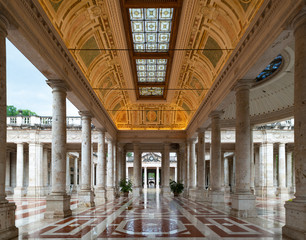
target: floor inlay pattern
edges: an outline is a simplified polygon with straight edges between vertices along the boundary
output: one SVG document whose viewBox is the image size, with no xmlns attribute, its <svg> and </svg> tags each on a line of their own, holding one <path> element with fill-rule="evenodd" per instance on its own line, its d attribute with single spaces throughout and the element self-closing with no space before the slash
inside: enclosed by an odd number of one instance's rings
<svg viewBox="0 0 306 240">
<path fill-rule="evenodd" d="M 17 203 L 16 221 L 29 218 L 26 214 L 36 213 L 39 224 L 19 224 L 20 234 L 19 239 L 107 239 L 224 239 L 280 239 L 280 231 L 281 225 L 276 216 L 272 214 L 271 219 L 266 218 L 269 215 L 263 215 L 254 222 L 248 220 L 235 218 L 228 215 L 227 211 L 214 208 L 208 203 L 201 203 L 188 200 L 182 197 L 176 198 L 169 196 L 166 197 L 154 192 L 149 192 L 138 198 L 126 198 L 122 197 L 102 205 L 81 210 L 76 208 L 76 198 L 72 199 L 71 202 L 75 209 L 72 216 L 65 219 L 55 220 L 43 220 L 43 214 L 45 207 L 45 199 L 39 199 L 34 200 L 28 199 L 20 199 Z M 273 208 L 277 209 L 282 205 L 277 199 L 269 203 Z M 259 212 L 266 208 L 263 200 L 258 200 Z M 264 222 L 273 224 L 274 228 L 265 227 Z M 261 225 L 255 222 L 261 220 Z"/>
</svg>

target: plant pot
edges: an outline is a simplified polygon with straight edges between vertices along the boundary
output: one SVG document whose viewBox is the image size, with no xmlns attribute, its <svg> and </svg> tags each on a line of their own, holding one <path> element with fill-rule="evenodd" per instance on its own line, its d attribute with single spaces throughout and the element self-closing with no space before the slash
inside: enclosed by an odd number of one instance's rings
<svg viewBox="0 0 306 240">
<path fill-rule="evenodd" d="M 123 195 L 124 197 L 128 197 L 129 193 L 130 192 L 124 192 Z"/>
<path fill-rule="evenodd" d="M 179 195 L 179 193 L 174 193 L 174 197 L 178 197 Z"/>
</svg>

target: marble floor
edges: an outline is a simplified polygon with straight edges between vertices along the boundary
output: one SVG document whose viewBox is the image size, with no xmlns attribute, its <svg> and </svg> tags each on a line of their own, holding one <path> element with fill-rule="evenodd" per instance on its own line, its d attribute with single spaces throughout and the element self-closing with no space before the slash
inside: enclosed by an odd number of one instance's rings
<svg viewBox="0 0 306 240">
<path fill-rule="evenodd" d="M 71 200 L 72 216 L 64 219 L 47 220 L 43 219 L 46 205 L 45 198 L 9 198 L 10 201 L 15 201 L 17 206 L 16 215 L 16 224 L 19 229 L 19 239 L 121 239 L 224 239 L 281 239 L 281 229 L 285 221 L 284 202 L 288 197 L 283 199 L 279 198 L 257 198 L 257 206 L 258 218 L 241 219 L 228 216 L 230 206 L 229 197 L 226 198 L 227 202 L 224 207 L 220 208 L 213 207 L 208 203 L 201 203 L 188 200 L 182 197 L 174 198 L 172 196 L 166 197 L 161 195 L 153 189 L 148 189 L 141 197 L 135 198 L 130 197 L 126 198 L 122 197 L 102 205 L 85 209 L 81 209 L 77 208 L 77 196 L 73 196 Z"/>
</svg>

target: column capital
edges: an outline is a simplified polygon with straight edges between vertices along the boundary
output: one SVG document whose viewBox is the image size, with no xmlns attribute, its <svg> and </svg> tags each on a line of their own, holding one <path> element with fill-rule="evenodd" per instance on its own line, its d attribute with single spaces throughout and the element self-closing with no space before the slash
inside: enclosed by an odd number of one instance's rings
<svg viewBox="0 0 306 240">
<path fill-rule="evenodd" d="M 225 112 L 223 111 L 212 111 L 209 115 L 209 117 L 216 119 L 216 118 L 220 118 L 220 116 Z"/>
<path fill-rule="evenodd" d="M 62 91 L 66 92 L 70 89 L 69 88 L 65 81 L 60 79 L 49 79 L 47 81 L 46 79 L 46 83 L 54 90 L 57 91 Z"/>
<path fill-rule="evenodd" d="M 188 143 L 193 144 L 196 142 L 196 138 L 190 138 L 189 140 L 188 138 Z"/>
<path fill-rule="evenodd" d="M 242 79 L 238 80 L 234 87 L 234 89 L 236 92 L 242 90 L 249 90 L 251 88 L 254 83 L 254 79 Z"/>
<path fill-rule="evenodd" d="M 97 131 L 100 133 L 105 134 L 106 132 L 107 131 L 103 128 L 97 128 Z"/>
<path fill-rule="evenodd" d="M 92 115 L 90 111 L 80 111 L 78 112 L 79 114 L 82 118 L 82 119 L 85 118 L 92 118 Z"/>
<path fill-rule="evenodd" d="M 10 25 L 9 22 L 6 17 L 1 14 L 0 15 L 0 31 L 5 34 L 6 37 L 8 33 L 7 34 L 7 29 L 8 29 Z"/>
<path fill-rule="evenodd" d="M 199 133 L 205 133 L 206 130 L 207 132 L 207 128 L 198 128 L 197 131 Z"/>
</svg>

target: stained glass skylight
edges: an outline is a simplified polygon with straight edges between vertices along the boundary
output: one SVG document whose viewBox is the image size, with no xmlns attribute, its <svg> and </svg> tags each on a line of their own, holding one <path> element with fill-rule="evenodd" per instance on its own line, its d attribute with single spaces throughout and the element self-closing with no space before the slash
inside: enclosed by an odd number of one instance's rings
<svg viewBox="0 0 306 240">
<path fill-rule="evenodd" d="M 136 52 L 166 52 L 169 50 L 169 46 L 171 29 L 173 14 L 173 8 L 131 8 L 129 9 L 131 25 L 133 42 L 134 50 Z"/>
<path fill-rule="evenodd" d="M 139 89 L 140 95 L 145 96 L 161 96 L 163 95 L 164 87 L 139 87 Z"/>
<path fill-rule="evenodd" d="M 167 59 L 136 59 L 136 65 L 138 82 L 140 83 L 145 82 L 153 82 L 151 83 L 158 82 L 165 82 L 166 71 L 167 67 Z"/>
<path fill-rule="evenodd" d="M 282 62 L 282 57 L 283 56 L 279 55 L 262 71 L 256 78 L 257 83 L 258 82 L 270 76 L 281 66 Z"/>
</svg>

